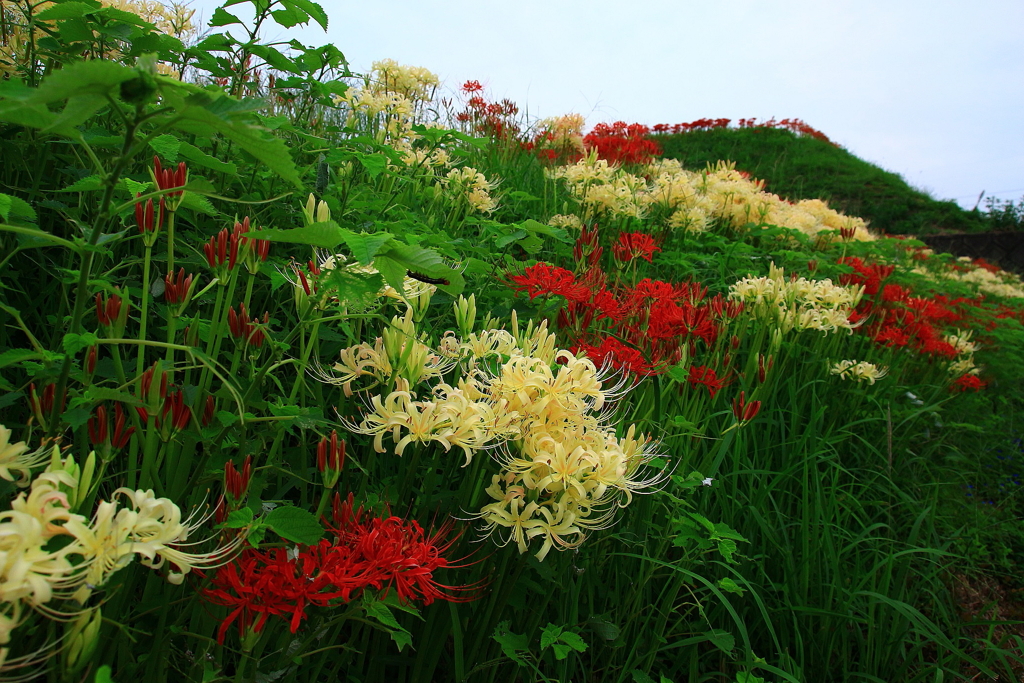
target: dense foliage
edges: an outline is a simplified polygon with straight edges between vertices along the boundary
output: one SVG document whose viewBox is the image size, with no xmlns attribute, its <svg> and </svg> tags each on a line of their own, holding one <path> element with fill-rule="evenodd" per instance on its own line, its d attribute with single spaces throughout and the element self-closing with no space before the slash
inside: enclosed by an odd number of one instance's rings
<svg viewBox="0 0 1024 683">
<path fill-rule="evenodd" d="M 817 198 L 789 202 L 731 164 L 663 158 L 644 125 L 619 123 L 591 128 L 576 114 L 532 123 L 471 80 L 446 99 L 433 73 L 386 60 L 357 76 L 336 47 L 264 42 L 260 35 L 328 18 L 311 0 L 227 2 L 201 37 L 186 10 L 133 2 L 3 0 L 0 14 L 0 472 L 0 669 L 8 679 L 66 681 L 729 681 L 927 681 L 1016 674 L 1023 659 L 1006 623 L 965 623 L 951 595 L 951 577 L 975 570 L 1013 572 L 1020 553 L 1014 415 L 1021 401 L 1024 282 L 989 264 L 935 254 L 915 240 L 887 238 Z M 238 5 L 251 5 L 253 23 L 235 17 Z"/>
</svg>

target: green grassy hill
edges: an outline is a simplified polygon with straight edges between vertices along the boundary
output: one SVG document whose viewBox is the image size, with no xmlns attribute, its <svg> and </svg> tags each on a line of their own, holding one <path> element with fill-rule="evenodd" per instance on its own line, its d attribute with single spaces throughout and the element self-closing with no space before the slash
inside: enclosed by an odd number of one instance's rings
<svg viewBox="0 0 1024 683">
<path fill-rule="evenodd" d="M 966 211 L 953 201 L 939 201 L 912 187 L 899 176 L 858 158 L 845 149 L 809 136 L 800 136 L 785 129 L 763 128 L 729 129 L 720 128 L 676 134 L 660 134 L 652 137 L 663 149 L 664 157 L 678 159 L 686 168 L 695 169 L 720 160 L 734 160 L 737 168 L 766 181 L 766 190 L 793 201 L 811 198 L 826 199 L 833 208 L 868 220 L 873 229 L 892 234 L 931 234 L 945 232 L 978 232 L 993 228 L 989 218 L 978 210 Z"/>
</svg>

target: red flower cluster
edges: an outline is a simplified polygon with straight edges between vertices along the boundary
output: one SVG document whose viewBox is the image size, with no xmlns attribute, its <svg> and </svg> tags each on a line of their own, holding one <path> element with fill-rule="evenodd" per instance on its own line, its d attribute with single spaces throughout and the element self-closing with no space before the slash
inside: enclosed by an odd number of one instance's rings
<svg viewBox="0 0 1024 683">
<path fill-rule="evenodd" d="M 650 128 L 641 124 L 630 124 L 621 121 L 611 124 L 598 123 L 584 138 L 585 148 L 596 150 L 599 158 L 614 164 L 645 164 L 662 154 L 661 148 L 653 141 L 649 139 Z"/>
<path fill-rule="evenodd" d="M 490 137 L 496 140 L 519 139 L 522 129 L 516 119 L 520 107 L 510 100 L 504 99 L 499 102 L 491 102 L 480 94 L 484 87 L 476 80 L 466 82 L 461 88 L 463 93 L 470 96 L 466 103 L 465 109 L 455 115 L 456 120 L 467 125 L 472 132 Z"/>
<path fill-rule="evenodd" d="M 651 263 L 654 252 L 662 251 L 652 236 L 638 232 L 636 233 L 620 233 L 617 244 L 613 248 L 613 254 L 619 261 L 628 262 L 638 258 L 642 258 Z"/>
<path fill-rule="evenodd" d="M 250 627 L 259 633 L 271 615 L 289 620 L 291 632 L 295 633 L 306 617 L 306 606 L 324 607 L 349 602 L 367 588 L 386 591 L 393 587 L 401 600 L 431 604 L 434 600 L 467 601 L 477 598 L 471 587 L 446 586 L 435 581 L 434 574 L 438 569 L 459 567 L 443 556 L 457 538 L 445 539 L 451 531 L 450 522 L 429 533 L 415 521 L 408 521 L 396 516 L 374 517 L 364 513 L 363 507 L 353 511 L 352 495 L 344 504 L 335 493 L 332 525 L 327 525 L 330 538 L 292 552 L 284 548 L 262 550 L 249 547 L 234 561 L 217 569 L 203 595 L 210 602 L 232 608 L 218 630 L 218 642 L 223 643 L 228 628 L 237 620 L 240 636 Z"/>
<path fill-rule="evenodd" d="M 783 129 L 788 130 L 798 135 L 805 135 L 835 145 L 831 140 L 820 131 L 808 125 L 799 119 L 791 119 L 787 118 L 777 121 L 774 117 L 770 120 L 758 122 L 756 118 L 738 119 L 737 128 L 770 129 Z M 709 130 L 729 127 L 731 120 L 726 118 L 711 119 L 703 118 L 689 123 L 669 124 L 658 124 L 653 127 L 653 132 L 676 134 L 702 130 Z"/>
<path fill-rule="evenodd" d="M 985 387 L 985 382 L 975 375 L 965 374 L 955 380 L 950 387 L 950 391 L 955 392 L 964 392 L 971 390 L 976 392 Z"/>
<path fill-rule="evenodd" d="M 741 306 L 718 295 L 706 301 L 707 288 L 697 283 L 670 283 L 645 278 L 634 286 L 618 285 L 609 288 L 606 275 L 586 254 L 595 252 L 589 243 L 578 248 L 586 274 L 579 278 L 569 270 L 541 262 L 526 269 L 523 274 L 510 277 L 514 290 L 528 293 L 531 299 L 544 295 L 564 296 L 567 303 L 558 315 L 558 325 L 573 337 L 573 353 L 584 353 L 599 365 L 607 364 L 635 375 L 656 375 L 680 361 L 683 349 L 688 345 L 692 356 L 699 342 L 710 348 L 717 343 L 724 319 L 735 317 L 741 310 Z M 699 383 L 706 385 L 713 394 L 723 385 L 712 369 L 700 375 Z M 589 231 L 579 239 L 586 242 Z"/>
</svg>

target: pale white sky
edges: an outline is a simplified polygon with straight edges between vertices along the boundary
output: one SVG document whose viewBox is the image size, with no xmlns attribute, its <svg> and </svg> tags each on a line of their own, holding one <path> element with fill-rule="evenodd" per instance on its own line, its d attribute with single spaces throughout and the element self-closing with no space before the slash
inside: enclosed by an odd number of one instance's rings
<svg viewBox="0 0 1024 683">
<path fill-rule="evenodd" d="M 452 89 L 468 79 L 480 80 L 494 99 L 509 98 L 538 118 L 572 112 L 584 114 L 589 124 L 619 120 L 648 124 L 685 122 L 700 118 L 800 118 L 858 156 L 903 176 L 911 185 L 971 208 L 980 194 L 1019 201 L 1024 189 L 1024 0 L 974 0 L 971 10 L 963 0 L 653 0 L 640 3 L 603 0 L 521 0 L 511 3 L 459 0 L 407 0 L 347 2 L 321 1 L 331 20 L 327 35 L 317 26 L 287 30 L 271 24 L 268 38 L 297 38 L 308 45 L 335 44 L 347 57 L 354 71 L 368 70 L 374 60 L 386 58 L 432 70 Z M 208 19 L 218 1 L 194 0 L 191 5 Z M 230 9 L 242 17 L 244 4 Z"/>
</svg>

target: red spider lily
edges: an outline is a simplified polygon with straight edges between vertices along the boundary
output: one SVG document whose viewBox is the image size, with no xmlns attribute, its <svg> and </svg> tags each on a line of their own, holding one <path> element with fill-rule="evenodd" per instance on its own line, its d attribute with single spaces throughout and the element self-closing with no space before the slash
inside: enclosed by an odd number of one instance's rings
<svg viewBox="0 0 1024 683">
<path fill-rule="evenodd" d="M 135 216 L 138 229 L 143 236 L 144 244 L 148 247 L 152 247 L 156 240 L 157 235 L 164 222 L 166 207 L 165 197 L 160 197 L 158 204 L 159 210 L 155 215 L 152 197 L 144 204 L 138 201 L 135 205 Z M 140 198 L 142 193 L 137 193 L 135 197 Z"/>
<path fill-rule="evenodd" d="M 258 318 L 249 318 L 244 302 L 239 304 L 239 311 L 237 315 L 233 307 L 229 308 L 228 315 L 228 321 L 230 332 L 234 338 L 241 340 L 243 344 L 249 344 L 257 348 L 261 348 L 266 338 L 264 328 L 269 322 L 269 312 L 265 312 L 261 326 Z"/>
<path fill-rule="evenodd" d="M 617 244 L 613 247 L 613 253 L 616 259 L 626 263 L 638 258 L 642 258 L 651 263 L 653 254 L 661 250 L 652 236 L 642 233 L 620 233 Z"/>
<path fill-rule="evenodd" d="M 643 353 L 636 349 L 631 347 L 612 337 L 605 337 L 598 346 L 579 341 L 571 350 L 575 354 L 584 354 L 599 366 L 609 365 L 617 370 L 624 370 L 639 376 L 647 376 L 655 374 L 656 370 L 645 359 Z"/>
<path fill-rule="evenodd" d="M 233 460 L 229 460 L 224 467 L 224 488 L 227 495 L 234 504 L 244 499 L 250 483 L 252 466 L 252 456 L 248 455 L 244 462 L 241 471 L 237 470 L 234 465 Z"/>
<path fill-rule="evenodd" d="M 746 402 L 745 392 L 741 391 L 740 396 L 733 399 L 732 406 L 734 416 L 742 423 L 750 422 L 759 412 L 761 405 L 761 400 Z"/>
<path fill-rule="evenodd" d="M 88 377 L 91 378 L 95 372 L 96 365 L 98 357 L 98 351 L 97 346 L 94 345 L 89 347 L 86 357 L 85 366 L 85 371 Z"/>
<path fill-rule="evenodd" d="M 218 642 L 223 643 L 228 628 L 237 620 L 241 637 L 249 628 L 260 633 L 270 615 L 287 619 L 294 634 L 306 618 L 306 606 L 323 607 L 349 602 L 366 588 L 389 590 L 393 586 L 402 601 L 430 604 L 435 600 L 468 601 L 477 597 L 470 587 L 447 586 L 437 582 L 433 575 L 438 569 L 460 567 L 443 556 L 458 537 L 446 539 L 452 527 L 446 523 L 433 533 L 425 532 L 417 522 L 391 516 L 384 518 L 364 516 L 362 508 L 354 512 L 351 494 L 345 503 L 335 494 L 333 524 L 328 526 L 333 539 L 323 539 L 317 545 L 297 548 L 294 555 L 284 548 L 264 550 L 248 548 L 234 561 L 217 569 L 203 595 L 210 602 L 232 608 L 218 630 Z"/>
<path fill-rule="evenodd" d="M 232 233 L 237 236 L 244 250 L 244 260 L 247 268 L 253 275 L 258 272 L 261 264 L 266 261 L 269 255 L 270 242 L 249 236 L 248 233 L 257 231 L 251 231 L 249 217 L 245 217 L 242 222 L 236 222 Z"/>
<path fill-rule="evenodd" d="M 647 164 L 655 157 L 661 155 L 661 150 L 657 143 L 647 138 L 651 129 L 640 124 L 628 124 L 620 121 L 612 124 L 599 123 L 584 138 L 585 148 L 596 150 L 599 158 L 618 164 Z"/>
<path fill-rule="evenodd" d="M 164 296 L 167 303 L 172 305 L 187 304 L 193 291 L 193 275 L 185 276 L 185 272 L 182 267 L 176 276 L 172 273 L 168 273 L 165 277 L 165 285 Z"/>
<path fill-rule="evenodd" d="M 241 234 L 233 231 L 230 232 L 224 227 L 219 233 L 210 238 L 203 248 L 209 267 L 217 272 L 222 278 L 226 272 L 234 269 L 237 260 Z"/>
<path fill-rule="evenodd" d="M 767 358 L 767 364 L 765 361 L 765 356 L 759 353 L 758 356 L 758 378 L 760 383 L 764 383 L 766 380 L 768 372 L 770 372 L 774 364 L 774 358 L 770 354 Z"/>
<path fill-rule="evenodd" d="M 216 403 L 213 396 L 209 395 L 206 399 L 203 412 L 201 419 L 201 424 L 205 429 L 212 421 L 214 415 Z"/>
<path fill-rule="evenodd" d="M 187 178 L 188 174 L 185 162 L 180 162 L 175 170 L 163 168 L 158 156 L 154 155 L 152 172 L 155 183 L 160 190 L 170 190 L 176 188 L 184 188 L 187 182 Z M 183 193 L 183 189 L 166 193 L 166 197 L 180 197 Z M 178 207 L 176 203 L 168 209 L 174 210 Z"/>
<path fill-rule="evenodd" d="M 478 80 L 467 80 L 461 87 L 462 92 L 467 93 L 472 93 L 481 91 L 484 88 Z"/>
<path fill-rule="evenodd" d="M 562 296 L 571 301 L 589 301 L 591 297 L 591 291 L 584 285 L 576 282 L 574 275 L 570 271 L 544 263 L 539 263 L 525 269 L 524 274 L 510 277 L 516 291 L 525 291 L 532 300 L 542 294 L 553 294 Z"/>
<path fill-rule="evenodd" d="M 30 383 L 29 388 L 29 404 L 34 417 L 40 426 L 45 429 L 47 425 L 47 416 L 51 415 L 54 409 L 56 390 L 56 385 L 52 383 L 47 385 L 43 388 L 41 393 L 36 393 L 36 387 L 34 383 Z M 63 414 L 66 401 L 66 390 L 59 399 L 59 412 Z"/>
<path fill-rule="evenodd" d="M 987 384 L 978 377 L 977 375 L 965 374 L 956 379 L 950 387 L 950 391 L 955 392 L 965 392 L 969 390 L 977 392 L 984 388 Z"/>
<path fill-rule="evenodd" d="M 706 366 L 691 366 L 689 372 L 688 381 L 694 389 L 699 384 L 707 387 L 711 397 L 714 398 L 718 391 L 730 382 L 725 378 L 719 378 L 714 369 Z"/>
<path fill-rule="evenodd" d="M 344 440 L 339 441 L 336 430 L 332 430 L 331 438 L 323 437 L 318 445 L 317 452 L 317 468 L 321 473 L 325 487 L 331 488 L 336 484 L 344 465 L 345 458 L 346 444 Z"/>
<path fill-rule="evenodd" d="M 112 337 L 119 337 L 123 335 L 130 309 L 129 299 L 120 297 L 120 287 L 115 287 L 113 293 L 106 297 L 103 293 L 97 293 L 95 299 L 96 312 L 98 322 L 108 333 Z"/>
<path fill-rule="evenodd" d="M 112 435 L 108 430 L 108 417 L 106 407 L 101 403 L 96 407 L 95 415 L 88 419 L 88 432 L 91 443 L 96 447 L 107 443 L 109 434 L 110 438 L 109 444 L 114 448 L 120 449 L 125 447 L 135 432 L 135 426 L 125 429 L 127 417 L 120 403 L 115 403 L 115 412 Z"/>
</svg>

